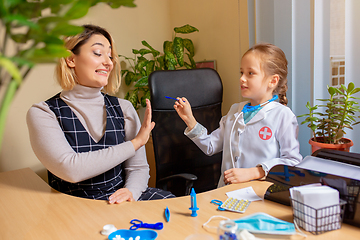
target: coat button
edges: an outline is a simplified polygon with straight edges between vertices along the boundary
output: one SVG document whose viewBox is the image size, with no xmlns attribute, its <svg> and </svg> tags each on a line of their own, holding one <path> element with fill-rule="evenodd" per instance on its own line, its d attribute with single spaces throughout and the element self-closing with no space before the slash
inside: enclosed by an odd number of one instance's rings
<svg viewBox="0 0 360 240">
<path fill-rule="evenodd" d="M 236 162 L 240 159 L 239 158 L 237 155 L 235 158 L 235 162 Z"/>
</svg>

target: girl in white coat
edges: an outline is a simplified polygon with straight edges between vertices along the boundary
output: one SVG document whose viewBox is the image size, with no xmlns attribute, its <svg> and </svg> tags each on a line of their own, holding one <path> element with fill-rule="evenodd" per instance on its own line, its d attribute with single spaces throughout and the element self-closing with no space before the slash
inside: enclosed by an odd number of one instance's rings
<svg viewBox="0 0 360 240">
<path fill-rule="evenodd" d="M 192 113 L 190 104 L 185 97 L 177 98 L 174 107 L 187 126 L 185 133 L 205 154 L 210 155 L 223 151 L 222 172 L 218 187 L 224 186 L 226 184 L 244 182 L 265 177 L 271 168 L 280 164 L 294 166 L 303 159 L 299 152 L 299 143 L 297 139 L 298 125 L 296 117 L 287 105 L 286 93 L 287 89 L 287 60 L 283 51 L 274 45 L 265 43 L 255 45 L 244 54 L 241 61 L 241 73 L 240 84 L 242 97 L 249 99 L 249 101 L 234 104 L 226 116 L 222 117 L 219 128 L 208 134 L 206 128 L 196 121 Z M 279 99 L 279 102 L 273 101 Z"/>
</svg>

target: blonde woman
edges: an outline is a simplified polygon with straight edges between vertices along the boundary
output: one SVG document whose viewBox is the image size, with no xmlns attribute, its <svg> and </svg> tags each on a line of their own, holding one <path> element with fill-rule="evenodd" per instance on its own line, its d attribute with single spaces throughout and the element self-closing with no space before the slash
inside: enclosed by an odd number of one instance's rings
<svg viewBox="0 0 360 240">
<path fill-rule="evenodd" d="M 147 187 L 149 176 L 149 168 L 146 157 L 144 146 L 155 123 L 151 122 L 151 108 L 148 100 L 144 121 L 142 126 L 137 114 L 129 101 L 108 95 L 116 92 L 120 85 L 120 68 L 118 57 L 112 37 L 105 29 L 94 25 L 84 25 L 84 31 L 78 35 L 65 38 L 65 45 L 71 55 L 60 59 L 56 71 L 57 79 L 63 90 L 52 98 L 34 105 L 28 110 L 27 119 L 31 144 L 36 156 L 48 170 L 49 185 L 61 192 L 75 196 L 93 199 L 107 200 L 111 203 L 119 203 L 126 201 L 147 200 L 174 197 L 171 193 L 157 189 Z"/>
</svg>

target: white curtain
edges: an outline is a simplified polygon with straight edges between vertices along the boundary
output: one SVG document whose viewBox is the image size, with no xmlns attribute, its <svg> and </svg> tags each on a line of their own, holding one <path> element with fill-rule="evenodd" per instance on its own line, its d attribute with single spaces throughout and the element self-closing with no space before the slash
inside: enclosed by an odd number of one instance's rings
<svg viewBox="0 0 360 240">
<path fill-rule="evenodd" d="M 320 104 L 315 99 L 328 98 L 327 87 L 330 83 L 330 1 L 326 0 L 255 0 L 255 8 L 252 12 L 249 7 L 249 19 L 252 13 L 255 19 L 255 42 L 259 42 L 264 41 L 272 43 L 283 49 L 289 61 L 289 89 L 287 94 L 290 99 L 289 106 L 297 116 L 308 112 L 305 105 L 308 100 L 313 104 Z M 345 83 L 354 82 L 356 87 L 360 87 L 360 0 L 345 0 Z M 303 156 L 310 155 L 310 147 L 308 143 L 311 133 L 308 127 L 304 125 L 300 125 L 299 137 L 300 147 L 300 151 Z M 354 145 L 350 151 L 360 153 L 360 124 L 355 126 L 353 131 L 347 130 L 347 137 L 354 141 Z M 298 119 L 300 123 L 303 119 Z M 247 0 L 251 2 L 254 0 Z"/>
<path fill-rule="evenodd" d="M 360 0 L 345 0 L 345 60 L 346 64 L 345 71 L 345 83 L 354 82 L 356 87 L 360 87 L 360 32 L 359 28 L 360 20 Z M 351 152 L 355 152 L 360 153 L 360 124 L 355 126 L 353 131 L 349 130 L 348 129 L 346 137 L 353 139 L 354 145 L 351 149 Z M 356 97 L 360 97 L 359 92 Z"/>
</svg>

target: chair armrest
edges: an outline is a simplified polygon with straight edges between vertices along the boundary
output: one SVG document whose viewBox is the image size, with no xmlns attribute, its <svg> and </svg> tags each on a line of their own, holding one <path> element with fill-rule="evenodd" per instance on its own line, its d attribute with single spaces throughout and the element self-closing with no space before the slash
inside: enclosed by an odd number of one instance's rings
<svg viewBox="0 0 360 240">
<path fill-rule="evenodd" d="M 162 189 L 167 190 L 166 183 L 170 180 L 176 178 L 181 178 L 186 180 L 185 186 L 185 188 L 186 186 L 185 195 L 190 195 L 191 189 L 195 180 L 197 180 L 197 176 L 193 174 L 186 173 L 182 173 L 180 174 L 176 174 L 165 177 L 158 180 L 157 183 L 158 184 L 162 186 Z"/>
</svg>

